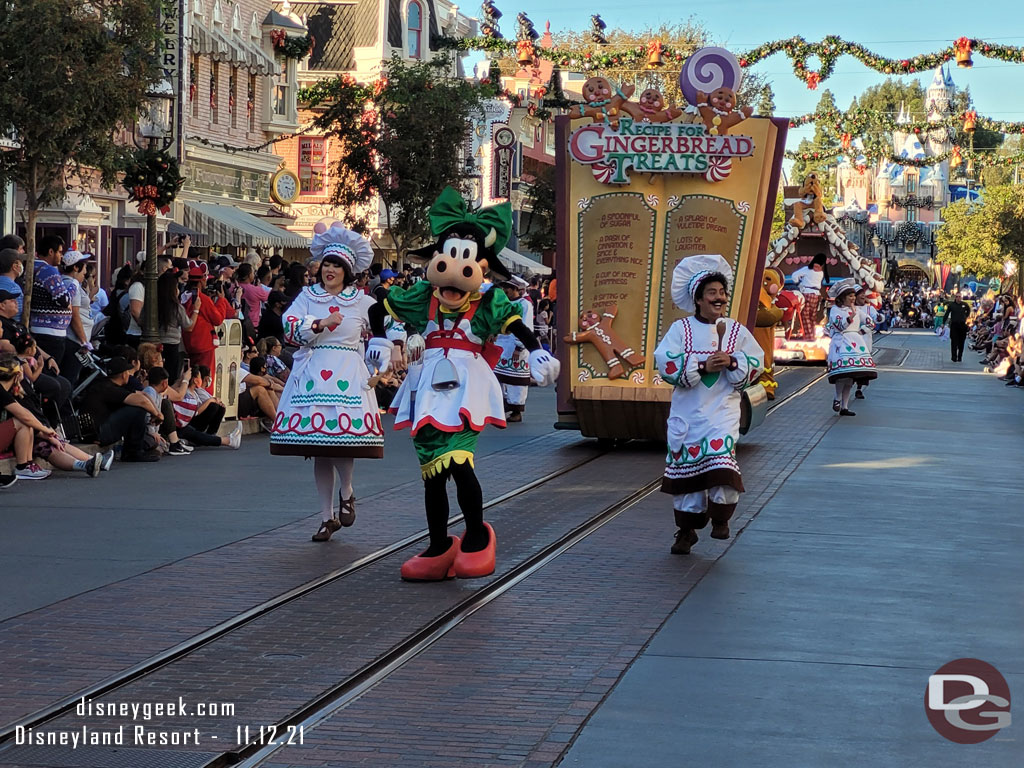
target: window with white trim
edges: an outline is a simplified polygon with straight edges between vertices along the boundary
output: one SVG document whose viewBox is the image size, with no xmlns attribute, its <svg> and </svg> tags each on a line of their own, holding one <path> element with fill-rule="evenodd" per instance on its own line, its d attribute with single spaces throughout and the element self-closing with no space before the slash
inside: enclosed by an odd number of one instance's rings
<svg viewBox="0 0 1024 768">
<path fill-rule="evenodd" d="M 417 59 L 421 58 L 421 51 L 423 24 L 423 12 L 419 0 L 411 0 L 408 7 L 408 52 L 410 57 Z"/>
</svg>

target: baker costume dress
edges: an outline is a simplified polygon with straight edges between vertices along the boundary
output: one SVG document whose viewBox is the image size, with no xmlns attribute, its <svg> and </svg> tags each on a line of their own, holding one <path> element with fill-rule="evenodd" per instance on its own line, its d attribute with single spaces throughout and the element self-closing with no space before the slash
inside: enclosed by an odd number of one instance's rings
<svg viewBox="0 0 1024 768">
<path fill-rule="evenodd" d="M 655 350 L 655 358 L 661 378 L 674 387 L 667 427 L 668 451 L 661 491 L 673 494 L 676 522 L 687 553 L 689 544 L 696 541 L 695 529 L 703 528 L 710 518 L 717 526 L 712 536 L 725 539 L 728 535 L 727 524 L 744 489 L 734 449 L 739 438 L 741 390 L 756 384 L 763 371 L 763 351 L 751 333 L 737 320 L 723 318 L 714 323 L 705 322 L 695 315 L 674 322 Z M 674 270 L 671 289 L 673 301 L 686 312 L 696 313 L 696 292 L 703 282 L 717 272 L 731 282 L 732 270 L 720 255 L 699 255 L 683 258 Z M 706 371 L 706 358 L 718 351 L 728 352 L 732 359 L 728 369 L 712 373 Z"/>
<path fill-rule="evenodd" d="M 369 372 L 363 359 L 362 336 L 368 325 L 367 310 L 377 301 L 351 285 L 335 296 L 327 292 L 322 285 L 317 284 L 303 289 L 283 315 L 286 343 L 298 346 L 291 373 L 285 385 L 270 439 L 272 453 L 278 455 L 323 456 L 345 456 L 355 458 L 381 458 L 383 454 L 383 432 L 374 390 L 368 386 Z M 313 330 L 314 321 L 326 319 L 335 308 L 343 315 L 343 322 L 333 330 L 323 329 L 318 333 Z"/>
<path fill-rule="evenodd" d="M 859 380 L 870 380 L 878 377 L 870 351 L 870 342 L 862 332 L 862 314 L 859 307 L 845 307 L 834 305 L 829 309 L 825 331 L 831 339 L 827 361 L 828 365 L 827 371 L 830 384 L 844 379 Z M 837 299 L 854 289 L 853 280 L 847 280 L 833 285 L 830 289 L 830 298 Z"/>
<path fill-rule="evenodd" d="M 502 389 L 506 412 L 521 413 L 525 410 L 531 379 L 529 363 L 529 353 L 520 341 L 512 334 L 500 334 L 495 341 L 501 349 L 501 356 L 494 370 Z M 527 328 L 534 328 L 534 310 L 532 302 L 528 296 L 524 295 L 511 303 L 515 310 L 521 317 Z M 513 277 L 509 282 L 524 292 L 529 286 L 523 278 Z"/>
<path fill-rule="evenodd" d="M 388 313 L 411 332 L 415 330 L 424 336 L 426 347 L 421 365 L 412 365 L 389 410 L 395 415 L 395 429 L 410 428 L 424 479 L 433 476 L 454 462 L 472 464 L 478 435 L 488 423 L 504 428 L 506 423 L 501 387 L 484 353 L 485 340 L 504 332 L 511 323 L 520 318 L 519 311 L 499 289 L 470 294 L 458 313 L 451 313 L 440 304 L 430 283 L 422 280 L 407 289 L 392 288 L 384 303 Z"/>
</svg>

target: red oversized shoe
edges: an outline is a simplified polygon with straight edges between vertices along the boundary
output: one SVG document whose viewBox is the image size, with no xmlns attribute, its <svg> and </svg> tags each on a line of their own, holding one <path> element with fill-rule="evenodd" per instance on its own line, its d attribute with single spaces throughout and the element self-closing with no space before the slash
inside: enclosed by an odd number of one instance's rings
<svg viewBox="0 0 1024 768">
<path fill-rule="evenodd" d="M 418 555 L 406 561 L 401 568 L 401 576 L 402 580 L 419 582 L 432 581 L 439 581 L 454 578 L 456 574 L 453 565 L 459 551 L 461 542 L 458 536 L 451 536 L 449 549 L 444 553 L 435 557 L 426 557 Z"/>
<path fill-rule="evenodd" d="M 495 571 L 496 559 L 496 535 L 489 523 L 483 523 L 489 534 L 489 543 L 484 549 L 476 552 L 465 552 L 460 548 L 454 560 L 455 575 L 459 578 L 477 578 L 490 575 Z"/>
</svg>

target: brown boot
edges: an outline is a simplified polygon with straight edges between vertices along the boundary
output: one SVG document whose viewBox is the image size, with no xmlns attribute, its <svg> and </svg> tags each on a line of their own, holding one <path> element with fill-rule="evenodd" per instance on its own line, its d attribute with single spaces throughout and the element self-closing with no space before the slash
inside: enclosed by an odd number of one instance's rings
<svg viewBox="0 0 1024 768">
<path fill-rule="evenodd" d="M 510 412 L 506 418 L 506 423 L 515 423 L 522 422 L 522 412 L 518 411 Z"/>
<path fill-rule="evenodd" d="M 333 533 L 341 528 L 341 523 L 334 519 L 326 521 L 322 521 L 320 527 L 312 537 L 312 541 L 319 542 L 324 542 L 329 541 Z"/>
<path fill-rule="evenodd" d="M 719 504 L 709 500 L 708 509 L 708 514 L 712 523 L 711 537 L 717 539 L 728 539 L 730 536 L 730 531 L 728 523 L 736 508 L 736 504 Z"/>
<path fill-rule="evenodd" d="M 696 532 L 692 529 L 679 529 L 675 535 L 675 541 L 670 550 L 672 554 L 689 554 L 693 544 L 697 543 L 698 539 Z"/>
</svg>

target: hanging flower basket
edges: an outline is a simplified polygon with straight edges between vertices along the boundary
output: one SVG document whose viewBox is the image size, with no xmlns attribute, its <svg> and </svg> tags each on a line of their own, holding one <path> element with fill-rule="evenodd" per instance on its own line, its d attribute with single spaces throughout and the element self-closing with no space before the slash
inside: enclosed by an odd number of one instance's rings
<svg viewBox="0 0 1024 768">
<path fill-rule="evenodd" d="M 184 183 L 184 178 L 181 174 L 178 161 L 166 152 L 151 149 L 139 151 L 130 162 L 125 174 L 123 185 L 128 192 L 130 200 L 137 203 L 139 213 L 145 215 L 155 215 L 158 211 L 164 214 L 169 212 L 171 204 Z"/>
<path fill-rule="evenodd" d="M 300 37 L 290 37 L 282 30 L 278 29 L 271 32 L 271 42 L 275 53 L 291 59 L 302 59 L 309 55 L 314 45 L 314 39 L 312 35 L 308 35 Z"/>
</svg>

